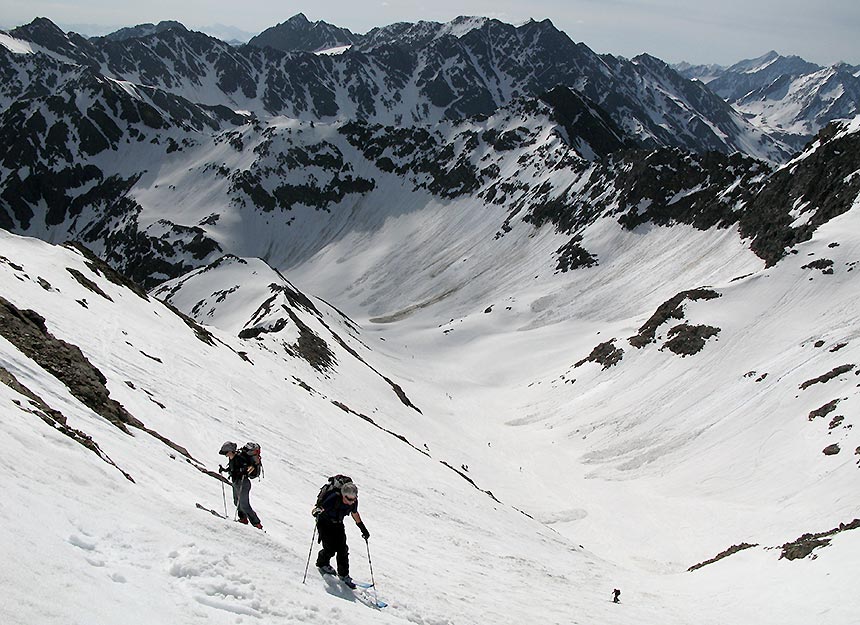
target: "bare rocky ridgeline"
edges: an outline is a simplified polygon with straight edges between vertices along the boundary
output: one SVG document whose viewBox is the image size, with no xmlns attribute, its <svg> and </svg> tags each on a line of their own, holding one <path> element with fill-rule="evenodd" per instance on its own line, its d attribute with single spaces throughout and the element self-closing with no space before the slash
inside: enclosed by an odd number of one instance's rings
<svg viewBox="0 0 860 625">
<path fill-rule="evenodd" d="M 811 555 L 813 560 L 816 556 L 814 550 L 830 545 L 832 537 L 846 531 L 860 529 L 860 519 L 855 519 L 848 523 L 840 523 L 837 527 L 827 531 L 815 533 L 806 533 L 795 540 L 784 544 L 778 547 L 768 547 L 767 549 L 780 549 L 779 559 L 785 559 L 791 561 L 805 558 Z M 733 546 L 714 557 L 701 563 L 691 566 L 687 571 L 692 572 L 705 566 L 710 565 L 741 551 L 760 546 L 756 544 L 742 543 Z"/>
<path fill-rule="evenodd" d="M 198 470 L 217 477 L 191 456 L 185 448 L 147 427 L 110 396 L 103 373 L 86 358 L 79 347 L 54 336 L 48 329 L 44 318 L 35 311 L 27 309 L 22 310 L 0 295 L 0 334 L 23 353 L 64 384 L 72 395 L 93 411 L 127 434 L 130 427 L 146 432 L 186 458 Z M 97 443 L 86 433 L 67 426 L 65 416 L 50 408 L 41 398 L 25 387 L 10 373 L 4 369 L 2 381 L 30 398 L 33 407 L 27 410 L 33 412 L 44 421 L 97 454 L 108 463 L 115 464 L 100 449 Z M 80 275 L 71 274 L 87 288 L 91 289 L 94 282 L 76 270 Z M 132 477 L 123 470 L 124 476 L 133 481 Z"/>
<path fill-rule="evenodd" d="M 683 302 L 688 301 L 710 300 L 720 297 L 719 293 L 710 289 L 701 288 L 680 292 L 659 306 L 655 312 L 640 328 L 636 335 L 627 340 L 633 347 L 640 348 L 656 341 L 656 332 L 661 325 L 672 319 L 682 320 L 684 316 Z"/>
<path fill-rule="evenodd" d="M 701 288 L 681 292 L 660 305 L 655 312 L 639 329 L 638 333 L 628 339 L 629 344 L 638 349 L 657 342 L 657 330 L 671 320 L 684 320 L 684 303 L 719 298 L 720 294 L 710 289 Z M 666 335 L 667 339 L 661 349 L 667 349 L 680 356 L 689 356 L 699 353 L 705 346 L 708 340 L 718 335 L 721 329 L 711 326 L 682 323 L 671 326 Z M 623 359 L 624 350 L 615 344 L 617 339 L 613 338 L 596 346 L 589 355 L 574 364 L 575 369 L 588 362 L 600 364 L 604 370 L 616 365 Z"/>
</svg>

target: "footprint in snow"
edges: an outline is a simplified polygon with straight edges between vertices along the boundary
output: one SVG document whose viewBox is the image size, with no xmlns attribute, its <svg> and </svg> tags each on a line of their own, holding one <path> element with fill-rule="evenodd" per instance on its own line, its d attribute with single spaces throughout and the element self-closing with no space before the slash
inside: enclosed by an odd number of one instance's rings
<svg viewBox="0 0 860 625">
<path fill-rule="evenodd" d="M 71 534 L 67 540 L 72 545 L 86 551 L 96 551 L 97 543 L 91 540 L 87 539 L 81 537 L 76 534 Z"/>
<path fill-rule="evenodd" d="M 72 534 L 68 537 L 67 542 L 85 553 L 84 560 L 90 565 L 96 568 L 116 568 L 113 566 L 109 566 L 109 554 L 102 553 L 104 550 L 99 549 L 99 541 L 92 537 L 83 530 L 80 530 L 81 534 Z M 127 577 L 122 573 L 115 570 L 107 572 L 109 579 L 117 583 L 127 583 Z M 131 546 L 127 544 L 121 544 L 117 546 L 121 549 L 127 549 Z M 120 553 L 119 560 L 123 559 Z"/>
<path fill-rule="evenodd" d="M 229 556 L 216 554 L 191 544 L 169 553 L 168 573 L 181 585 L 192 599 L 203 606 L 232 614 L 262 618 L 276 613 L 262 605 L 255 595 L 255 586 L 248 576 L 243 573 L 244 567 Z"/>
</svg>

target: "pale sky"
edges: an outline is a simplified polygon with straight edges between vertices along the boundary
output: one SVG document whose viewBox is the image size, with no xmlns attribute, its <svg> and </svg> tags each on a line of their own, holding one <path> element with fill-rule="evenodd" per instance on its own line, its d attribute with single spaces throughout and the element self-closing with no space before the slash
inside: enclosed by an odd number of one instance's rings
<svg viewBox="0 0 860 625">
<path fill-rule="evenodd" d="M 170 19 L 179 21 L 195 30 L 218 22 L 256 33 L 302 11 L 311 21 L 322 20 L 361 34 L 374 27 L 404 21 L 448 21 L 460 15 L 483 15 L 516 25 L 532 18 L 540 20 L 548 18 L 576 42 L 583 42 L 596 52 L 632 57 L 644 51 L 670 63 L 682 61 L 728 65 L 743 59 L 757 57 L 773 49 L 784 55 L 794 54 L 824 66 L 841 60 L 856 65 L 860 64 L 860 4 L 857 0 L 523 0 L 390 0 L 309 2 L 249 0 L 153 0 L 131 3 L 114 0 L 0 0 L 0 28 L 27 23 L 37 16 L 47 17 L 59 25 L 95 25 L 115 28 Z"/>
</svg>

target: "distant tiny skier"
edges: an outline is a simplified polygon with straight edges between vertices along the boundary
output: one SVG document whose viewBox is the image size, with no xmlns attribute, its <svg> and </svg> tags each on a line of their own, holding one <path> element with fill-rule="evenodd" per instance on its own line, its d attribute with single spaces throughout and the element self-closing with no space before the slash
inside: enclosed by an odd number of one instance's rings
<svg viewBox="0 0 860 625">
<path fill-rule="evenodd" d="M 334 490 L 323 497 L 312 510 L 312 514 L 316 519 L 316 525 L 322 547 L 317 556 L 316 565 L 321 573 L 332 575 L 336 573 L 345 585 L 352 589 L 356 587 L 349 574 L 349 560 L 344 521 L 345 515 L 350 514 L 367 542 L 370 535 L 358 512 L 357 486 L 351 481 L 342 485 L 339 490 Z M 336 555 L 337 571 L 330 566 L 330 559 Z"/>
<path fill-rule="evenodd" d="M 618 589 L 614 589 L 613 592 L 613 602 L 616 603 L 620 603 L 620 599 L 621 591 Z"/>
<path fill-rule="evenodd" d="M 219 454 L 227 456 L 228 460 L 228 467 L 219 466 L 219 471 L 228 473 L 232 483 L 234 504 L 237 508 L 238 521 L 243 524 L 250 524 L 259 529 L 263 529 L 259 517 L 251 507 L 249 497 L 251 486 L 251 479 L 254 475 L 256 468 L 252 460 L 245 453 L 238 453 L 238 448 L 236 443 L 227 440 L 221 447 Z"/>
</svg>

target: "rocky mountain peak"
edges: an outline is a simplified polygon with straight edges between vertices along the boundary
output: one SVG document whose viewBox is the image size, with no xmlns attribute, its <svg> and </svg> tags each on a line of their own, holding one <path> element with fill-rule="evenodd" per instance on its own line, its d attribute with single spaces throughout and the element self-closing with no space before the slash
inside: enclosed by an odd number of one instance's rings
<svg viewBox="0 0 860 625">
<path fill-rule="evenodd" d="M 93 57 L 93 48 L 87 39 L 75 33 L 67 34 L 49 19 L 40 17 L 28 24 L 9 31 L 9 35 L 19 39 L 34 43 L 48 51 L 82 65 L 93 67 L 98 66 Z"/>
<path fill-rule="evenodd" d="M 465 36 L 473 31 L 485 28 L 488 23 L 494 21 L 489 18 L 472 16 L 460 16 L 440 27 L 437 36 L 450 35 L 459 38 Z"/>
<path fill-rule="evenodd" d="M 69 43 L 69 38 L 66 33 L 50 20 L 42 17 L 38 17 L 28 24 L 16 28 L 9 31 L 10 35 L 16 38 L 35 43 L 49 50 L 55 51 L 67 47 Z"/>
<path fill-rule="evenodd" d="M 772 62 L 781 56 L 776 50 L 771 50 L 757 58 L 743 60 L 729 67 L 729 71 L 742 71 L 755 70 L 768 63 Z"/>
<path fill-rule="evenodd" d="M 37 17 L 28 24 L 12 29 L 9 33 L 18 38 L 32 40 L 31 38 L 38 36 L 42 37 L 51 36 L 65 38 L 65 32 L 61 29 L 49 19 L 42 17 Z"/>
<path fill-rule="evenodd" d="M 647 68 L 652 71 L 657 71 L 661 73 L 673 72 L 672 68 L 662 60 L 647 53 L 643 53 L 632 58 L 631 62 L 642 67 Z"/>
<path fill-rule="evenodd" d="M 291 52 L 302 51 L 313 52 L 352 44 L 357 40 L 357 36 L 347 29 L 337 27 L 323 21 L 310 22 L 303 13 L 299 13 L 286 21 L 264 31 L 250 40 L 249 45 L 260 48 L 268 47 L 285 52 Z"/>
<path fill-rule="evenodd" d="M 415 23 L 407 22 L 400 22 L 372 29 L 356 43 L 356 49 L 369 50 L 382 46 L 396 45 L 411 51 L 417 50 L 426 46 L 436 38 L 443 27 L 442 23 L 429 21 L 420 21 Z"/>
<path fill-rule="evenodd" d="M 111 41 L 120 41 L 144 37 L 163 32 L 168 30 L 175 29 L 185 32 L 188 30 L 183 24 L 177 21 L 168 20 L 161 21 L 157 24 L 147 23 L 120 29 L 98 39 L 103 39 Z"/>
<path fill-rule="evenodd" d="M 551 107 L 551 119 L 559 124 L 565 131 L 569 142 L 582 153 L 584 144 L 588 146 L 590 152 L 597 156 L 606 156 L 623 148 L 632 146 L 634 142 L 614 123 L 609 115 L 595 103 L 567 87 L 559 86 L 540 96 L 540 100 Z"/>
</svg>

